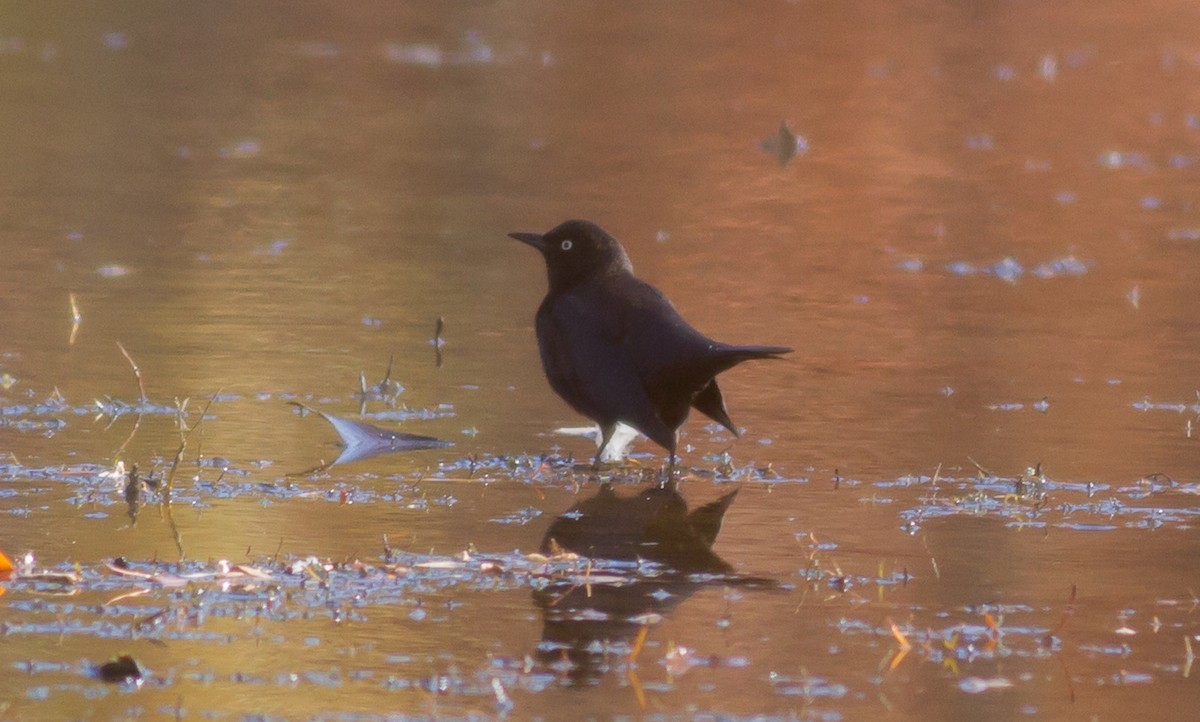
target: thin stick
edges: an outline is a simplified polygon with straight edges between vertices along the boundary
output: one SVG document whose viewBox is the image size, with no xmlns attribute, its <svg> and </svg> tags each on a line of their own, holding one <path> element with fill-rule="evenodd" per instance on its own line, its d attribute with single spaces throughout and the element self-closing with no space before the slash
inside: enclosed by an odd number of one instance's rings
<svg viewBox="0 0 1200 722">
<path fill-rule="evenodd" d="M 983 467 L 977 462 L 969 456 L 966 458 L 974 465 L 981 476 L 985 478 L 989 477 L 993 477 L 997 476 Z"/>
<path fill-rule="evenodd" d="M 200 427 L 209 409 L 221 391 L 219 389 L 208 401 L 201 413 L 197 422 L 189 428 L 182 427 L 180 432 L 181 442 L 168 473 L 164 484 L 163 499 L 164 505 L 169 505 L 171 492 L 175 475 L 190 436 L 196 429 Z"/>
<path fill-rule="evenodd" d="M 69 339 L 69 345 L 73 345 L 76 339 L 78 333 L 82 318 L 74 292 L 69 292 L 69 299 L 72 315 L 73 324 Z"/>
<path fill-rule="evenodd" d="M 190 436 L 202 423 L 209 409 L 221 391 L 219 389 L 209 400 L 201 413 L 197 422 L 188 429 L 181 424 L 180 435 L 180 445 L 170 466 L 163 486 L 162 499 L 160 507 L 172 533 L 174 541 L 181 558 L 185 555 L 182 543 L 182 537 L 174 518 L 171 503 L 171 493 L 176 473 L 187 445 L 187 441 Z"/>
<path fill-rule="evenodd" d="M 140 399 L 143 404 L 147 403 L 147 397 L 142 374 L 139 367 L 119 340 L 115 343 L 122 354 L 130 364 L 137 380 L 140 393 Z"/>
<path fill-rule="evenodd" d="M 394 361 L 394 354 L 389 356 L 389 363 L 388 363 L 384 378 L 380 381 L 378 386 L 380 394 L 385 396 L 388 395 L 389 383 L 391 379 L 391 375 Z"/>
<path fill-rule="evenodd" d="M 435 350 L 436 367 L 441 368 L 443 364 L 442 349 L 443 343 L 441 336 L 444 326 L 444 318 L 439 316 L 436 321 L 433 343 Z"/>
<path fill-rule="evenodd" d="M 1072 584 L 1068 601 L 1057 625 L 1042 638 L 1044 644 L 1049 645 L 1055 636 L 1059 634 L 1066 626 L 1068 622 L 1073 616 L 1076 608 L 1077 592 L 1077 584 Z"/>
<path fill-rule="evenodd" d="M 129 434 L 114 455 L 114 460 L 119 460 L 121 456 L 138 431 L 143 413 L 139 410 L 133 426 Z"/>
</svg>

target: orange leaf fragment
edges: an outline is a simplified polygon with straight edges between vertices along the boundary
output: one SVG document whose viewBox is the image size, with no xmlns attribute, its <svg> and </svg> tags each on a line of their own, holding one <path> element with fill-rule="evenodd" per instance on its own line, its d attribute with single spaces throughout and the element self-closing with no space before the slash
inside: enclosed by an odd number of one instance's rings
<svg viewBox="0 0 1200 722">
<path fill-rule="evenodd" d="M 895 623 L 889 620 L 891 631 L 893 635 L 900 645 L 902 651 L 906 652 L 911 649 L 911 644 L 903 633 Z"/>
<path fill-rule="evenodd" d="M 994 636 L 998 635 L 1000 631 L 999 625 L 990 613 L 991 612 L 984 612 L 984 620 L 987 626 Z"/>
</svg>

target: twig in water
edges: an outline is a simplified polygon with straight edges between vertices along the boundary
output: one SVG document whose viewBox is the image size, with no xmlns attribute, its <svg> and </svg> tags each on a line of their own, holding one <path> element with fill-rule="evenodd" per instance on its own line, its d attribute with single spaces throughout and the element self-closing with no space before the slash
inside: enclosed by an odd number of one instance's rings
<svg viewBox="0 0 1200 722">
<path fill-rule="evenodd" d="M 365 378 L 365 371 L 360 370 L 359 382 L 360 382 L 359 394 L 360 402 L 359 415 L 361 416 L 365 415 L 367 408 L 368 395 Z"/>
<path fill-rule="evenodd" d="M 143 413 L 139 410 L 133 426 L 129 434 L 120 446 L 114 455 L 114 459 L 119 459 L 136 434 L 139 428 Z M 114 417 L 114 424 L 116 419 Z"/>
<path fill-rule="evenodd" d="M 163 497 L 163 505 L 169 505 L 175 475 L 186 448 L 188 439 L 194 431 L 200 427 L 212 404 L 220 393 L 219 390 L 209 399 L 201 413 L 196 424 L 189 428 L 181 425 L 180 434 L 180 445 L 173 460 L 164 484 Z"/>
<path fill-rule="evenodd" d="M 74 292 L 69 292 L 69 299 L 72 315 L 73 324 L 69 339 L 69 345 L 73 345 L 77 337 L 82 318 Z"/>
<path fill-rule="evenodd" d="M 436 367 L 441 368 L 443 364 L 443 359 L 441 349 L 444 344 L 441 335 L 444 328 L 444 318 L 440 316 L 436 319 L 434 340 L 432 342 L 435 349 Z"/>
<path fill-rule="evenodd" d="M 142 374 L 139 367 L 119 340 L 115 343 L 122 354 L 130 364 L 137 380 L 140 394 L 140 400 L 144 406 L 148 401 Z"/>
<path fill-rule="evenodd" d="M 171 531 L 178 551 L 182 559 L 184 552 L 181 535 L 173 516 L 171 504 L 171 494 L 176 473 L 186 448 L 188 439 L 195 430 L 200 427 L 212 404 L 221 392 L 219 389 L 208 401 L 201 413 L 197 422 L 189 428 L 181 426 L 180 433 L 180 445 L 172 462 L 163 485 L 162 499 L 160 507 Z"/>
<path fill-rule="evenodd" d="M 116 345 L 131 366 L 138 384 L 140 399 L 137 416 L 129 434 L 115 453 L 114 458 L 119 459 L 140 428 L 143 413 L 148 401 L 142 374 L 138 365 L 121 343 L 117 340 Z M 120 414 L 114 414 L 113 421 L 107 426 L 111 427 L 116 421 Z"/>
<path fill-rule="evenodd" d="M 136 526 L 141 500 L 141 495 L 143 483 L 139 477 L 138 464 L 134 462 L 127 473 L 127 477 L 124 489 L 124 493 L 127 506 L 127 513 L 132 525 Z"/>
<path fill-rule="evenodd" d="M 643 624 L 640 628 L 632 648 L 629 654 L 628 660 L 631 664 L 636 663 L 638 657 L 648 636 L 649 627 Z"/>
<path fill-rule="evenodd" d="M 1066 625 L 1074 613 L 1075 609 L 1077 594 L 1077 584 L 1072 584 L 1071 590 L 1067 605 L 1064 610 L 1059 622 L 1052 630 L 1042 637 L 1042 643 L 1048 647 L 1054 638 Z"/>
<path fill-rule="evenodd" d="M 385 396 L 389 395 L 389 391 L 391 380 L 391 376 L 394 360 L 394 354 L 389 356 L 389 362 L 386 369 L 384 378 L 379 383 L 378 388 L 381 395 Z"/>
<path fill-rule="evenodd" d="M 986 478 L 990 477 L 994 478 L 996 475 L 984 468 L 979 464 L 972 458 L 969 456 L 966 458 L 974 465 L 981 476 Z"/>
</svg>

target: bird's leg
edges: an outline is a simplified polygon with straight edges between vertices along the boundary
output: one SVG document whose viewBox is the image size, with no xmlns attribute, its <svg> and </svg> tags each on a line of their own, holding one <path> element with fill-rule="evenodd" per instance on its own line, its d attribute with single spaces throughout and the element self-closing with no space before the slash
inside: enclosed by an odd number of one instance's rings
<svg viewBox="0 0 1200 722">
<path fill-rule="evenodd" d="M 604 451 L 616 430 L 616 423 L 606 425 L 600 424 L 601 436 L 601 440 L 594 458 L 593 469 L 598 471 L 601 467 L 601 458 Z"/>
<path fill-rule="evenodd" d="M 668 462 L 666 470 L 666 476 L 664 480 L 660 485 L 661 488 L 668 488 L 669 485 L 673 487 L 675 480 L 676 454 L 675 449 L 668 449 Z"/>
</svg>

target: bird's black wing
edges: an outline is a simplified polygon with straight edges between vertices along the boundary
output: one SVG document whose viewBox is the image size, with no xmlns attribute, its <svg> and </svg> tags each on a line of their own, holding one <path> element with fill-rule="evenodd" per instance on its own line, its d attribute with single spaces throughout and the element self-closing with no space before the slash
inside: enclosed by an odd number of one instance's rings
<svg viewBox="0 0 1200 722">
<path fill-rule="evenodd" d="M 544 367 L 553 389 L 576 410 L 598 422 L 604 427 L 620 421 L 634 427 L 658 444 L 669 450 L 675 449 L 675 432 L 658 415 L 642 382 L 636 352 L 631 350 L 629 329 L 622 305 L 603 297 L 603 289 L 593 288 L 554 296 L 547 299 L 537 315 L 537 334 Z"/>
<path fill-rule="evenodd" d="M 627 344 L 643 386 L 655 407 L 658 415 L 669 427 L 682 424 L 691 406 L 719 423 L 736 436 L 737 431 L 726 409 L 715 375 L 745 360 L 773 357 L 791 350 L 783 347 L 751 346 L 732 346 L 713 341 L 689 325 L 660 291 L 633 276 L 625 275 L 611 278 L 605 286 L 612 295 L 622 299 L 631 319 L 627 324 L 631 331 Z"/>
</svg>

